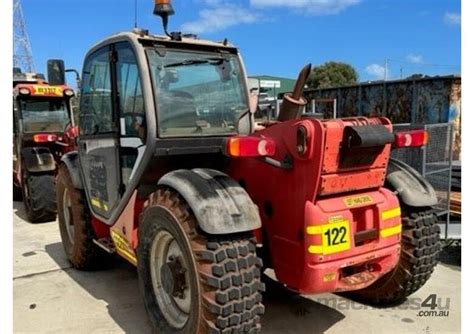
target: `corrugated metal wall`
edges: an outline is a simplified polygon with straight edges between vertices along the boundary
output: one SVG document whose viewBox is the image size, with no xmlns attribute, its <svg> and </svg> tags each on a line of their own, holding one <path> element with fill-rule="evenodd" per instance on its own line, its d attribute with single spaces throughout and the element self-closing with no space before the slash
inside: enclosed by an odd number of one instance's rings
<svg viewBox="0 0 474 334">
<path fill-rule="evenodd" d="M 404 80 L 370 83 L 365 83 L 353 86 L 316 90 L 308 90 L 304 93 L 307 101 L 322 99 L 337 99 L 337 117 L 360 116 L 386 116 L 394 123 L 428 124 L 454 122 L 455 126 L 455 159 L 459 159 L 461 137 L 460 139 L 461 127 L 461 76 L 446 76 L 411 80 Z M 333 105 L 326 103 L 316 103 L 316 112 L 324 114 L 325 118 L 331 118 L 333 114 Z"/>
<path fill-rule="evenodd" d="M 337 107 L 338 117 L 357 116 L 387 116 L 395 123 L 419 123 L 428 124 L 455 121 L 460 115 L 460 99 L 461 77 L 450 76 L 413 80 L 404 80 L 361 84 L 355 86 L 305 91 L 305 97 L 310 101 L 314 99 L 337 99 Z M 324 113 L 326 117 L 332 117 L 332 105 L 316 103 L 317 112 Z"/>
</svg>

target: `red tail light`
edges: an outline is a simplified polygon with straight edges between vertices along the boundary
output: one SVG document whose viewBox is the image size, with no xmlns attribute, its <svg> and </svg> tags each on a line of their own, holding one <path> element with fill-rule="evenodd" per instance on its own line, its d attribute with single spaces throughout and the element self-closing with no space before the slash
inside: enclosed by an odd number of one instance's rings
<svg viewBox="0 0 474 334">
<path fill-rule="evenodd" d="M 35 134 L 33 137 L 33 141 L 37 143 L 54 142 L 57 140 L 57 135 L 53 134 Z"/>
<path fill-rule="evenodd" d="M 226 143 L 226 152 L 228 156 L 235 157 L 250 157 L 269 156 L 273 156 L 276 151 L 276 145 L 274 141 L 270 139 L 266 138 L 250 137 L 234 137 L 228 139 Z"/>
<path fill-rule="evenodd" d="M 416 130 L 412 131 L 407 131 L 399 132 L 395 134 L 395 140 L 394 145 L 396 148 L 409 147 L 418 147 L 425 146 L 428 142 L 429 135 L 426 131 L 422 130 Z"/>
<path fill-rule="evenodd" d="M 78 126 L 70 127 L 70 126 L 66 129 L 65 134 L 68 138 L 73 139 L 77 137 L 79 133 Z"/>
</svg>

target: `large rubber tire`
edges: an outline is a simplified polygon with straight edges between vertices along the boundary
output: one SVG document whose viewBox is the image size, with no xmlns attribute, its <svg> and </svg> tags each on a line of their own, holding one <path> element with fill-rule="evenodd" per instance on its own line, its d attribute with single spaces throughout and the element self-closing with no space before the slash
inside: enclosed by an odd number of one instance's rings
<svg viewBox="0 0 474 334">
<path fill-rule="evenodd" d="M 13 200 L 16 201 L 21 201 L 23 199 L 22 192 L 22 191 L 21 187 L 18 186 L 13 183 Z"/>
<path fill-rule="evenodd" d="M 49 174 L 30 174 L 26 172 L 23 179 L 23 183 L 22 195 L 28 220 L 33 223 L 52 221 L 56 220 L 56 213 L 57 211 L 56 202 L 55 179 L 53 175 Z"/>
<path fill-rule="evenodd" d="M 218 236 L 207 235 L 199 229 L 195 216 L 183 198 L 173 190 L 161 188 L 149 197 L 141 218 L 139 232 L 138 267 L 140 287 L 148 314 L 155 332 L 163 333 L 259 333 L 261 328 L 260 317 L 264 312 L 261 293 L 264 289 L 264 284 L 260 282 L 262 262 L 256 255 L 256 241 L 250 232 L 236 235 Z M 190 288 L 190 312 L 186 313 L 185 322 L 180 328 L 172 325 L 167 321 L 154 290 L 152 275 L 151 255 L 154 238 L 164 233 L 171 234 L 182 252 L 189 280 L 185 285 Z"/>
<path fill-rule="evenodd" d="M 400 260 L 396 268 L 387 274 L 370 286 L 362 290 L 351 292 L 350 295 L 360 300 L 370 304 L 387 305 L 392 305 L 401 303 L 410 295 L 417 291 L 427 282 L 434 270 L 438 262 L 438 256 L 441 249 L 440 236 L 440 229 L 437 223 L 437 217 L 431 209 L 427 208 L 414 208 L 402 206 L 402 236 L 401 245 L 402 247 Z"/>
<path fill-rule="evenodd" d="M 58 216 L 59 228 L 63 246 L 68 259 L 74 268 L 82 270 L 94 270 L 103 268 L 106 261 L 110 258 L 107 253 L 94 244 L 95 233 L 91 221 L 91 214 L 87 205 L 87 199 L 84 191 L 76 189 L 73 184 L 66 166 L 62 165 L 59 169 L 56 189 L 58 198 Z M 73 233 L 71 237 L 68 232 L 68 222 L 69 220 Z M 70 202 L 67 204 L 67 197 Z"/>
</svg>

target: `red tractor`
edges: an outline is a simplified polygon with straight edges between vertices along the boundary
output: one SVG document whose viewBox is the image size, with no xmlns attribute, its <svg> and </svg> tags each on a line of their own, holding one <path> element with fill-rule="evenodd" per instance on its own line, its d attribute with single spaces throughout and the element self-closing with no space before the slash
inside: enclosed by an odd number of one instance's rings
<svg viewBox="0 0 474 334">
<path fill-rule="evenodd" d="M 71 112 L 71 100 L 74 96 L 74 90 L 64 84 L 64 79 L 60 82 L 46 82 L 43 74 L 31 73 L 24 73 L 15 68 L 13 78 L 13 194 L 14 200 L 23 200 L 28 218 L 32 222 L 38 222 L 55 220 L 56 214 L 55 177 L 58 164 L 63 154 L 72 150 L 74 145 L 73 141 L 75 128 L 73 128 Z M 63 66 L 63 62 L 50 60 L 48 64 L 49 74 L 53 75 L 54 69 Z"/>
<path fill-rule="evenodd" d="M 98 268 L 115 252 L 137 267 L 141 291 L 152 326 L 158 333 L 256 333 L 261 329 L 260 318 L 263 314 L 261 274 L 263 268 L 274 268 L 277 280 L 296 293 L 350 292 L 357 298 L 380 304 L 399 302 L 425 284 L 435 267 L 440 246 L 437 222 L 432 207 L 438 202 L 433 189 L 413 168 L 389 158 L 392 147 L 424 145 L 426 137 L 424 132 L 393 133 L 390 121 L 385 118 L 363 118 L 319 120 L 300 113 L 305 102 L 300 96 L 310 68 L 303 69 L 293 93 L 286 96 L 278 121 L 254 124 L 255 99 L 251 100 L 242 61 L 236 48 L 227 42 L 204 41 L 192 36 L 166 32 L 168 17 L 173 11 L 169 1 L 155 0 L 155 13 L 163 18 L 166 36 L 155 36 L 144 30 L 114 35 L 96 44 L 87 54 L 84 62 L 79 113 L 78 151 L 65 154 L 60 165 L 57 186 L 59 227 L 65 252 L 73 267 L 83 270 Z"/>
</svg>

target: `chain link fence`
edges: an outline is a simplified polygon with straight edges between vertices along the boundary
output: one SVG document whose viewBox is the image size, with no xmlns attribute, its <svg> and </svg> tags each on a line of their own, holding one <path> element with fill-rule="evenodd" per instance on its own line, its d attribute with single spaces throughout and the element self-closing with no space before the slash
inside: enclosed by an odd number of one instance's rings
<svg viewBox="0 0 474 334">
<path fill-rule="evenodd" d="M 419 129 L 423 129 L 428 132 L 429 140 L 426 146 L 418 148 L 405 148 L 393 150 L 391 156 L 408 164 L 415 169 L 429 181 L 436 191 L 438 198 L 438 204 L 435 209 L 439 219 L 443 239 L 461 239 L 461 228 L 460 221 L 451 221 L 450 206 L 453 154 L 454 127 L 452 123 L 440 123 L 438 124 L 417 125 L 405 124 L 394 124 L 394 132 Z"/>
</svg>

